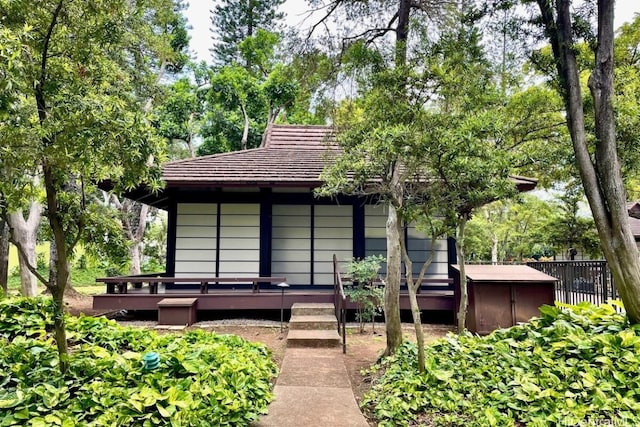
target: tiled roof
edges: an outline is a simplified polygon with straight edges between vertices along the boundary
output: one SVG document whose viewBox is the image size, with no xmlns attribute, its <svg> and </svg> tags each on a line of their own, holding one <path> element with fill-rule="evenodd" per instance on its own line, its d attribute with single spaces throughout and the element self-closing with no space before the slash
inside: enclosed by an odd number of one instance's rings
<svg viewBox="0 0 640 427">
<path fill-rule="evenodd" d="M 506 282 L 543 282 L 556 281 L 557 279 L 542 272 L 525 265 L 465 265 L 465 273 L 468 278 L 475 281 Z M 459 265 L 451 265 L 454 269 L 459 270 Z"/>
<path fill-rule="evenodd" d="M 320 176 L 327 160 L 336 155 L 338 148 L 331 127 L 325 126 L 291 125 L 273 125 L 268 132 L 265 147 L 247 150 L 219 154 L 166 163 L 163 169 L 163 177 L 168 187 L 201 186 L 254 186 L 258 185 L 271 186 L 304 186 L 315 187 L 321 185 Z M 537 179 L 515 176 L 511 177 L 521 191 L 529 191 L 536 187 Z"/>
<path fill-rule="evenodd" d="M 335 141 L 330 127 L 318 126 L 275 125 L 268 131 L 266 147 L 226 153 L 167 163 L 163 169 L 163 178 L 169 187 L 173 186 L 218 184 L 223 185 L 303 185 L 316 186 L 320 185 L 320 176 L 326 160 L 336 153 Z"/>
</svg>

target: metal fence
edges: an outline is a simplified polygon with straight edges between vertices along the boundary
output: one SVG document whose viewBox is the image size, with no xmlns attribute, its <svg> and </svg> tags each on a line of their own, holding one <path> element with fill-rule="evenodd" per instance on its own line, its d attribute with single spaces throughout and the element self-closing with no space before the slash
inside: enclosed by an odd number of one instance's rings
<svg viewBox="0 0 640 427">
<path fill-rule="evenodd" d="M 555 261 L 553 262 L 531 262 L 527 265 L 558 279 L 556 286 L 556 300 L 564 303 L 575 304 L 586 301 L 596 304 L 604 303 L 611 299 L 619 299 L 618 293 L 615 288 L 612 276 L 606 261 Z"/>
</svg>

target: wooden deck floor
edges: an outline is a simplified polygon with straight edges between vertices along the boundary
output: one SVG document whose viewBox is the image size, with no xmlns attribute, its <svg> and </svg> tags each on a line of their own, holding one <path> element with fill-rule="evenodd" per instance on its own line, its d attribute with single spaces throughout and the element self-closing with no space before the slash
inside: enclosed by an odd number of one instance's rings
<svg viewBox="0 0 640 427">
<path fill-rule="evenodd" d="M 200 293 L 198 289 L 170 289 L 162 290 L 155 294 L 150 294 L 147 286 L 139 289 L 129 289 L 127 294 L 99 294 L 93 296 L 93 308 L 103 310 L 157 310 L 157 303 L 165 298 L 197 298 L 197 310 L 248 310 L 281 309 L 282 295 L 280 290 L 262 290 L 257 294 L 248 289 L 224 290 L 212 289 L 206 294 Z M 283 307 L 289 310 L 294 303 L 333 303 L 333 290 L 298 289 L 290 288 L 285 291 Z M 418 302 L 422 310 L 435 310 L 454 311 L 453 291 L 445 291 L 427 290 L 418 295 Z M 400 301 L 401 309 L 410 309 L 408 295 L 401 292 Z M 355 305 L 351 304 L 349 308 L 356 309 Z"/>
</svg>

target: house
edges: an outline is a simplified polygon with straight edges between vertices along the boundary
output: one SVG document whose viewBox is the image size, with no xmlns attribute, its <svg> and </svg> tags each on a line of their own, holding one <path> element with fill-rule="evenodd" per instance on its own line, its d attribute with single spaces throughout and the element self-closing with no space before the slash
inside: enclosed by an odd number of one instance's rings
<svg viewBox="0 0 640 427">
<path fill-rule="evenodd" d="M 638 248 L 640 248 L 640 202 L 633 202 L 627 204 L 627 210 L 628 208 L 630 226 Z"/>
<path fill-rule="evenodd" d="M 334 198 L 317 198 L 312 191 L 321 185 L 320 176 L 326 163 L 338 152 L 331 128 L 324 126 L 275 125 L 269 128 L 265 147 L 171 162 L 163 167 L 163 178 L 166 184 L 162 192 L 155 194 L 138 189 L 127 196 L 168 212 L 168 233 L 166 277 L 175 279 L 175 284 L 166 279 L 168 292 L 187 289 L 178 279 L 253 277 L 284 277 L 291 288 L 287 290 L 288 298 L 297 292 L 309 301 L 324 301 L 330 297 L 334 282 L 333 255 L 342 260 L 386 253 L 385 223 L 386 215 L 385 207 L 370 199 L 345 195 Z M 427 273 L 430 280 L 428 290 L 438 291 L 437 298 L 428 300 L 430 293 L 423 292 L 424 307 L 436 309 L 452 309 L 452 291 L 449 278 L 449 264 L 456 264 L 455 245 L 444 238 L 436 243 L 436 255 Z M 407 246 L 417 270 L 429 253 L 430 242 L 410 224 L 406 228 Z M 132 300 L 120 294 L 105 294 L 94 297 L 94 305 L 98 308 L 131 308 Z M 276 284 L 265 281 L 259 285 L 260 295 L 265 300 L 270 292 L 279 296 Z M 521 192 L 535 188 L 536 181 L 524 178 L 513 178 Z M 152 307 L 154 298 L 146 292 L 147 308 Z M 212 302 L 206 307 L 221 307 Z"/>
</svg>

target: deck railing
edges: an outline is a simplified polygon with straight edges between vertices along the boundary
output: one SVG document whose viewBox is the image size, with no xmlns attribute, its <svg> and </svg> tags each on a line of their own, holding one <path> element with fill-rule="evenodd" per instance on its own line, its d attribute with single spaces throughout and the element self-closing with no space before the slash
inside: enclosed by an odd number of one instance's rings
<svg viewBox="0 0 640 427">
<path fill-rule="evenodd" d="M 345 294 L 338 262 L 336 255 L 334 253 L 333 258 L 334 282 L 334 298 L 335 314 L 338 321 L 338 331 L 342 338 L 343 353 L 346 353 L 346 323 L 347 301 Z"/>
<path fill-rule="evenodd" d="M 614 284 L 613 278 L 606 261 L 554 261 L 552 262 L 531 262 L 526 264 L 553 277 L 557 278 L 555 296 L 557 301 L 572 304 L 588 301 L 597 304 L 604 303 L 611 299 L 617 299 L 619 296 Z"/>
</svg>

